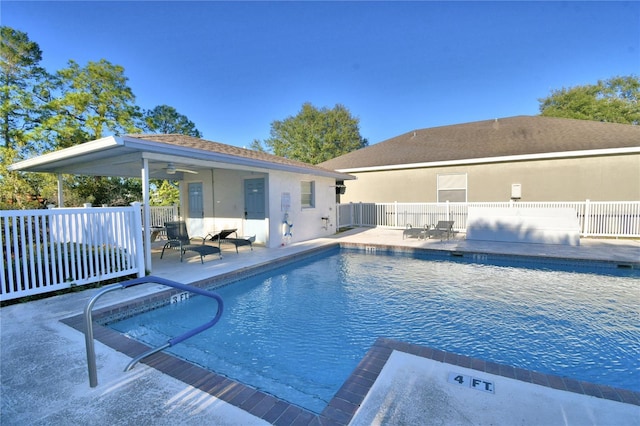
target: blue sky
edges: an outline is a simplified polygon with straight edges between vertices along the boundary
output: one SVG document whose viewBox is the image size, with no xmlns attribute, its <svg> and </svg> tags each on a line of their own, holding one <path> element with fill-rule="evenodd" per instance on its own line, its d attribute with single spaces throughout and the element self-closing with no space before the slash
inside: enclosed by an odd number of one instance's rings
<svg viewBox="0 0 640 426">
<path fill-rule="evenodd" d="M 65 67 L 71 58 L 81 65 L 103 58 L 124 68 L 138 105 L 146 110 L 162 104 L 170 105 L 193 121 L 206 139 L 239 146 L 249 146 L 254 139 L 268 139 L 272 122 L 297 114 L 304 102 L 329 109 L 340 102 L 359 118 L 361 134 L 373 144 L 415 129 L 519 115 L 538 115 L 539 100 L 555 89 L 593 83 L 617 75 L 640 74 L 640 2 L 339 2 L 293 2 L 141 1 L 137 2 L 57 1 L 1 1 L 0 23 L 27 33 L 43 50 L 43 65 L 50 73 Z"/>
</svg>

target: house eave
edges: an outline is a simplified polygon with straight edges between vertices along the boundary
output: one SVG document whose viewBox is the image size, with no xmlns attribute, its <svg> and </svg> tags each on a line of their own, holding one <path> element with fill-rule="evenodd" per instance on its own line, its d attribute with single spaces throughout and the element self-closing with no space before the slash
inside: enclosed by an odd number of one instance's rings
<svg viewBox="0 0 640 426">
<path fill-rule="evenodd" d="M 464 165 L 471 165 L 512 162 L 558 159 L 617 155 L 640 154 L 640 147 L 626 147 L 624 148 L 619 148 L 592 150 L 573 151 L 506 156 L 454 160 L 430 162 L 413 163 L 390 165 L 349 168 L 335 169 L 343 173 L 353 173 L 395 170 L 425 168 L 446 167 Z"/>
<path fill-rule="evenodd" d="M 112 136 L 99 139 L 60 150 L 48 153 L 29 159 L 24 160 L 13 164 L 8 167 L 9 171 L 51 172 L 51 167 L 57 164 L 64 164 L 68 162 L 72 159 L 80 155 L 88 155 L 106 151 L 123 145 L 123 141 L 119 138 Z"/>
</svg>

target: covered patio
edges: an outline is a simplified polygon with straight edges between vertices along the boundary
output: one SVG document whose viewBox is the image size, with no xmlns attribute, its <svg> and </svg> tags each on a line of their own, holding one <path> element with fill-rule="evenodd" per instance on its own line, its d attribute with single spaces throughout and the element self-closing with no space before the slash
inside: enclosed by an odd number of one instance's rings
<svg viewBox="0 0 640 426">
<path fill-rule="evenodd" d="M 349 175 L 265 153 L 182 135 L 161 134 L 157 135 L 138 135 L 112 136 L 92 141 L 23 161 L 10 166 L 10 170 L 28 172 L 51 173 L 58 175 L 58 207 L 65 207 L 62 175 L 112 176 L 142 179 L 143 236 L 146 270 L 153 270 L 151 251 L 152 234 L 149 203 L 150 183 L 153 179 L 177 181 L 180 192 L 180 219 L 186 221 L 190 236 L 204 236 L 219 229 L 236 228 L 239 235 L 254 236 L 257 244 L 272 248 L 291 243 L 331 235 L 335 230 L 336 192 L 345 180 L 354 179 Z M 296 225 L 295 233 L 289 232 L 288 238 L 283 239 L 282 224 Z"/>
</svg>

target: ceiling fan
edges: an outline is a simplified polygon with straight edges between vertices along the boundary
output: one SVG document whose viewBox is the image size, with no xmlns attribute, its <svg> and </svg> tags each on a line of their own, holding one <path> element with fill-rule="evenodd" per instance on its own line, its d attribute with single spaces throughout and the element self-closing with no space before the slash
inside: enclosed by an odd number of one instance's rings
<svg viewBox="0 0 640 426">
<path fill-rule="evenodd" d="M 177 173 L 175 172 L 180 172 L 194 174 L 198 174 L 198 172 L 193 170 L 177 167 L 176 167 L 174 163 L 170 162 L 169 162 L 164 170 L 166 171 L 166 173 L 171 175 Z"/>
</svg>

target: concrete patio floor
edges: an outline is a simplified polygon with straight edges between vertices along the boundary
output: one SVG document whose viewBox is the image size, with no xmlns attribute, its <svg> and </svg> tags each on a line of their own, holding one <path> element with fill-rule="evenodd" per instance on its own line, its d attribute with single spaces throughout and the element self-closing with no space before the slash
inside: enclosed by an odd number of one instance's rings
<svg viewBox="0 0 640 426">
<path fill-rule="evenodd" d="M 87 290 L 26 303 L 0 308 L 0 424 L 5 425 L 78 425 L 203 425 L 256 425 L 269 423 L 236 407 L 145 365 L 140 365 L 128 373 L 122 371 L 131 358 L 96 341 L 99 386 L 89 388 L 84 335 L 59 321 L 80 313 L 97 290 Z M 634 393 L 635 403 L 625 403 L 560 390 L 450 364 L 394 349 L 350 423 L 355 425 L 376 424 L 520 424 L 524 425 L 557 424 L 609 424 L 613 425 L 640 424 L 640 396 Z M 582 240 L 579 247 L 551 245 L 479 242 L 466 241 L 462 235 L 449 241 L 402 239 L 402 231 L 383 229 L 356 229 L 330 237 L 274 249 L 256 248 L 252 252 L 243 246 L 237 255 L 233 247 L 223 250 L 223 259 L 209 258 L 201 265 L 198 257 L 190 257 L 181 264 L 175 252 L 160 260 L 158 252 L 154 253 L 153 275 L 187 283 L 195 282 L 238 269 L 270 262 L 337 241 L 369 245 L 381 244 L 398 247 L 409 247 L 478 253 L 497 253 L 610 261 L 624 264 L 640 262 L 640 240 Z M 493 382 L 501 391 L 490 394 L 452 385 L 446 377 L 451 371 Z M 154 283 L 105 295 L 98 306 L 104 306 L 154 293 L 165 288 Z"/>
</svg>

